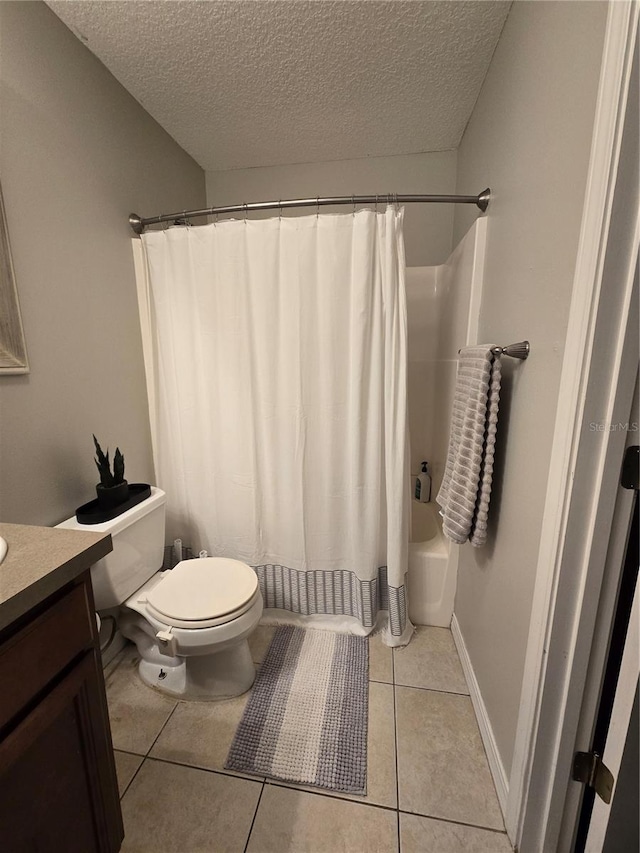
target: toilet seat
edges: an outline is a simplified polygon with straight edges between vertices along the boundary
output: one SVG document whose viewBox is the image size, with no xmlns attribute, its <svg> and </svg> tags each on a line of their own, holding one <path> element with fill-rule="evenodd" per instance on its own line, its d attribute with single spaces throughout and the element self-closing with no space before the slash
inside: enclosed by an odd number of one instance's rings
<svg viewBox="0 0 640 853">
<path fill-rule="evenodd" d="M 150 615 L 166 625 L 192 629 L 200 629 L 224 624 L 238 618 L 252 607 L 260 594 L 257 576 L 249 566 L 240 561 L 223 558 L 201 558 L 179 562 L 174 569 L 163 574 L 162 580 L 146 592 L 146 608 Z"/>
</svg>

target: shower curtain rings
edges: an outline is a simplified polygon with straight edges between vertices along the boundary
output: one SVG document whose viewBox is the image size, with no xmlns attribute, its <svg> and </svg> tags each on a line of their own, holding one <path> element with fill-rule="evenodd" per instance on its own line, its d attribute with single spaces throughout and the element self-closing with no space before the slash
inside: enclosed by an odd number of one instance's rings
<svg viewBox="0 0 640 853">
<path fill-rule="evenodd" d="M 319 219 L 319 206 L 320 208 L 319 201 L 319 196 L 317 196 L 316 203 L 316 218 Z"/>
<path fill-rule="evenodd" d="M 352 215 L 355 216 L 356 210 L 356 208 L 355 195 L 352 195 L 352 204 L 353 206 Z"/>
<path fill-rule="evenodd" d="M 282 218 L 282 207 L 281 198 L 278 203 L 279 211 L 279 219 L 281 222 Z"/>
<path fill-rule="evenodd" d="M 244 222 L 246 225 L 247 221 L 248 211 L 248 207 L 247 203 L 243 203 L 244 215 Z"/>
<path fill-rule="evenodd" d="M 375 213 L 378 214 L 378 194 L 376 194 L 375 199 Z"/>
</svg>

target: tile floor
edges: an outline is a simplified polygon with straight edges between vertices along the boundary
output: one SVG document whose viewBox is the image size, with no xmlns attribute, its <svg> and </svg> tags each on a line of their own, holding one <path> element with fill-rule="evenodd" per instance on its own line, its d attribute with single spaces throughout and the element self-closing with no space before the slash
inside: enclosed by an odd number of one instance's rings
<svg viewBox="0 0 640 853">
<path fill-rule="evenodd" d="M 510 849 L 467 689 L 450 631 L 442 628 L 419 628 L 409 647 L 391 652 L 376 636 L 370 640 L 370 681 L 368 793 L 365 798 L 256 778 L 224 770 L 224 761 L 248 696 L 217 703 L 187 703 L 175 701 L 143 685 L 137 676 L 135 648 L 129 646 L 104 670 L 126 834 L 122 853 L 321 853 L 509 853 Z M 252 637 L 251 647 L 256 664 L 263 659 L 274 629 L 260 626 Z"/>
</svg>

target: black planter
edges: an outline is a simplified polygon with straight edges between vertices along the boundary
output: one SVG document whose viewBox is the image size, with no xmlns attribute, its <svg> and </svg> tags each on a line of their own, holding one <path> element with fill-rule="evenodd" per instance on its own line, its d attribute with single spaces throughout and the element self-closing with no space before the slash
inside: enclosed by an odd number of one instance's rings
<svg viewBox="0 0 640 853">
<path fill-rule="evenodd" d="M 111 520 L 117 517 L 148 498 L 151 494 L 151 488 L 149 484 L 139 483 L 131 483 L 129 486 L 129 495 L 128 499 L 114 507 L 110 508 L 103 507 L 99 503 L 97 498 L 83 505 L 76 510 L 76 518 L 79 523 L 88 525 L 101 524 Z"/>
<path fill-rule="evenodd" d="M 129 486 L 126 480 L 112 487 L 105 487 L 100 483 L 96 485 L 98 505 L 105 510 L 111 509 L 127 501 L 129 496 Z"/>
</svg>

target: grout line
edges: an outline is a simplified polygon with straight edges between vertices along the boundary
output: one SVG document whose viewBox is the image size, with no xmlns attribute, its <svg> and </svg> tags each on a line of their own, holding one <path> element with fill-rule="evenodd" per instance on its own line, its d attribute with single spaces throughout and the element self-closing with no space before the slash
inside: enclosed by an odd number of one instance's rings
<svg viewBox="0 0 640 853">
<path fill-rule="evenodd" d="M 113 749 L 114 754 L 117 752 L 122 753 L 133 756 L 143 759 L 145 758 L 145 753 L 138 753 L 133 751 L 115 747 Z"/>
<path fill-rule="evenodd" d="M 165 727 L 171 718 L 179 704 L 177 700 L 175 705 L 171 712 L 162 726 L 158 734 L 145 754 L 141 755 L 137 753 L 130 753 L 125 750 L 116 750 L 114 747 L 114 753 L 117 751 L 124 752 L 142 758 L 142 761 L 120 797 L 120 801 L 123 799 L 144 763 L 149 757 L 149 753 L 157 741 Z"/>
<path fill-rule="evenodd" d="M 502 830 L 472 823 L 460 820 L 456 820 L 451 818 L 447 818 L 431 814 L 427 814 L 416 812 L 412 812 L 401 810 L 401 814 L 423 817 L 432 820 L 449 823 L 454 825 L 475 828 L 490 832 L 497 834 L 507 835 L 506 830 Z"/>
<path fill-rule="evenodd" d="M 161 726 L 160 730 L 147 751 L 144 757 L 149 757 L 151 751 L 155 745 L 165 728 L 178 706 L 179 702 L 177 700 L 174 707 L 162 726 Z"/>
<path fill-rule="evenodd" d="M 400 822 L 399 799 L 399 783 L 398 760 L 398 743 L 397 720 L 396 694 L 395 671 L 395 650 L 392 650 L 391 663 L 392 661 L 393 701 L 394 740 L 395 744 L 395 766 L 396 788 L 396 801 L 397 805 L 396 809 L 397 827 L 397 845 L 398 853 L 401 851 L 401 833 Z"/>
<path fill-rule="evenodd" d="M 126 786 L 119 798 L 121 802 L 141 769 L 151 750 L 178 706 L 179 702 L 176 700 L 174 707 L 161 727 L 159 732 L 146 753 L 142 754 L 123 749 L 119 749 L 112 744 L 112 748 L 114 755 L 114 763 L 115 761 L 115 752 L 121 752 L 138 757 L 142 759 L 138 767 L 129 782 Z M 116 659 L 121 658 L 111 673 L 112 676 L 123 662 L 129 645 L 125 645 L 121 651 L 113 658 L 107 666 L 110 666 Z M 107 705 L 108 703 L 108 691 L 107 680 L 104 674 L 103 668 L 103 678 L 105 682 L 105 693 L 107 697 Z"/>
<path fill-rule="evenodd" d="M 441 694 L 450 695 L 462 696 L 467 698 L 471 698 L 469 693 L 462 693 L 457 691 L 453 691 L 434 688 L 422 687 L 417 686 L 413 685 L 397 684 L 395 686 L 406 688 L 414 690 L 420 690 L 428 692 L 441 693 Z"/>
<path fill-rule="evenodd" d="M 173 760 L 158 756 L 153 756 L 149 755 L 145 757 L 151 760 L 169 764 L 175 766 L 198 770 L 240 780 L 254 782 L 258 784 L 263 784 L 265 780 L 264 776 L 255 777 L 248 774 L 242 775 L 221 769 L 212 768 L 199 765 L 186 763 Z"/>
<path fill-rule="evenodd" d="M 265 785 L 265 782 L 263 781 L 261 790 L 258 799 L 249 831 L 248 833 L 246 842 L 244 848 L 244 853 L 246 853 L 250 839 L 257 815 Z"/>
<path fill-rule="evenodd" d="M 146 760 L 144 756 L 138 756 L 141 760 L 139 765 L 120 796 L 118 797 L 121 802 L 122 800 L 137 776 L 145 760 Z"/>
<path fill-rule="evenodd" d="M 324 797 L 334 801 L 339 800 L 343 802 L 349 802 L 368 807 L 390 811 L 397 812 L 397 807 L 374 803 L 359 799 L 354 799 L 360 795 L 347 796 L 347 792 L 338 792 L 334 794 L 328 793 L 327 789 L 315 788 L 310 790 L 310 786 L 304 787 L 297 786 L 291 782 L 287 782 L 267 777 L 264 784 L 274 787 L 278 787 L 290 790 Z"/>
</svg>

